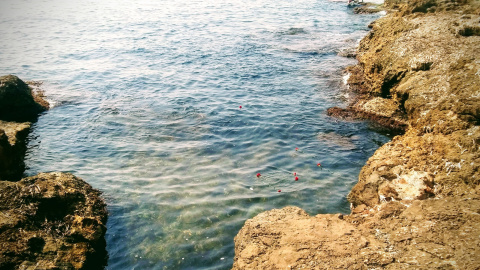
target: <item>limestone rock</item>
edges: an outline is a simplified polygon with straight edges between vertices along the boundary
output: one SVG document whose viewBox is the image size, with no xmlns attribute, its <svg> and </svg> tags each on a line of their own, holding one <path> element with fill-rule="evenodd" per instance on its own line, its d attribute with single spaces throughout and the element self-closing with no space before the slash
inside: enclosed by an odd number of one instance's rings
<svg viewBox="0 0 480 270">
<path fill-rule="evenodd" d="M 106 230 L 107 213 L 105 202 L 99 197 L 100 193 L 82 180 L 70 174 L 60 173 L 42 173 L 32 177 L 25 178 L 18 182 L 0 181 L 0 269 L 102 269 L 106 262 L 106 256 L 104 235 Z"/>
<path fill-rule="evenodd" d="M 415 201 L 407 204 L 392 201 L 354 215 L 329 215 L 325 214 L 311 217 L 298 207 L 287 207 L 262 213 L 252 219 L 248 220 L 235 238 L 235 257 L 233 269 L 405 269 L 476 269 L 480 267 L 480 226 L 477 225 L 480 220 L 480 197 L 475 195 L 464 197 L 453 197 L 434 200 Z"/>
<path fill-rule="evenodd" d="M 480 153 L 477 142 L 479 134 L 477 128 L 480 121 L 480 36 L 460 33 L 480 21 L 480 3 L 476 1 L 450 2 L 438 0 L 424 1 L 411 0 L 392 3 L 388 0 L 386 5 L 395 6 L 400 10 L 376 21 L 370 34 L 361 41 L 357 54 L 359 66 L 350 70 L 362 70 L 351 77 L 353 86 L 360 93 L 360 97 L 351 107 L 357 112 L 381 117 L 398 118 L 403 113 L 408 125 L 404 135 L 381 147 L 370 159 L 360 173 L 359 181 L 348 196 L 354 207 L 363 204 L 371 207 L 384 200 L 423 199 L 435 196 L 447 196 L 471 193 L 478 186 L 478 162 Z"/>
</svg>

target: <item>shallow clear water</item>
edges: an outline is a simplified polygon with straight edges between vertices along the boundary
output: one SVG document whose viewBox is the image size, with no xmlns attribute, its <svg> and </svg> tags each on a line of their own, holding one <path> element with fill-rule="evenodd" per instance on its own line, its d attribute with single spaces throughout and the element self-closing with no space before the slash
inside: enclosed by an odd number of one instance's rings
<svg viewBox="0 0 480 270">
<path fill-rule="evenodd" d="M 265 210 L 292 205 L 300 206 L 311 214 L 349 212 L 346 194 L 355 183 L 360 169 L 371 154 L 388 139 L 362 122 L 352 123 L 337 121 L 325 115 L 327 107 L 343 104 L 342 69 L 355 61 L 336 55 L 341 49 L 352 47 L 369 29 L 365 26 L 378 15 L 353 15 L 344 3 L 318 0 L 283 1 L 263 0 L 234 0 L 206 1 L 168 0 L 163 1 L 91 0 L 66 1 L 62 0 L 29 1 L 5 0 L 0 5 L 0 74 L 13 73 L 24 79 L 42 80 L 47 94 L 54 107 L 39 119 L 31 135 L 26 161 L 28 175 L 46 171 L 70 171 L 104 192 L 110 211 L 106 238 L 109 255 L 108 269 L 229 269 L 233 263 L 234 251 L 233 238 L 246 220 Z M 299 181 L 294 181 L 293 171 L 298 174 Z"/>
</svg>

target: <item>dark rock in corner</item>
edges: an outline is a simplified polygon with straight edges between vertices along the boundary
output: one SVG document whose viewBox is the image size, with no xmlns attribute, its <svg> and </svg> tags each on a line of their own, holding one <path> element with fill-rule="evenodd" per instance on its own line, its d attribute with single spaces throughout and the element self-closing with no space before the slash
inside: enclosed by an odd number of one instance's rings
<svg viewBox="0 0 480 270">
<path fill-rule="evenodd" d="M 100 192 L 94 189 L 81 179 L 67 173 L 42 173 L 32 177 L 25 178 L 18 182 L 12 182 L 4 181 L 0 182 L 0 269 L 103 269 L 106 264 L 107 256 L 105 238 L 107 215 L 106 204 L 100 196 Z"/>
<path fill-rule="evenodd" d="M 107 258 L 105 237 L 107 216 L 106 205 L 99 192 L 82 180 L 70 174 L 60 173 L 44 173 L 21 179 L 25 169 L 24 158 L 26 150 L 26 141 L 31 125 L 30 121 L 35 121 L 40 113 L 48 109 L 49 105 L 43 98 L 43 93 L 31 87 L 16 76 L 9 75 L 0 77 L 0 180 L 9 180 L 0 182 L 0 269 L 103 269 L 106 264 Z M 30 82 L 32 86 L 38 87 L 38 83 Z"/>
<path fill-rule="evenodd" d="M 24 159 L 26 148 L 26 139 L 30 130 L 30 123 L 24 123 L 6 122 L 0 120 L 0 180 L 4 180 L 17 181 L 21 179 L 25 168 Z"/>
<path fill-rule="evenodd" d="M 26 140 L 30 130 L 31 122 L 36 120 L 41 112 L 45 111 L 49 108 L 49 104 L 44 98 L 42 91 L 36 90 L 34 91 L 32 87 L 14 75 L 0 76 L 0 180 L 19 181 L 23 175 L 25 167 L 24 160 L 26 149 Z M 30 82 L 34 85 L 38 88 L 38 83 Z"/>
<path fill-rule="evenodd" d="M 48 109 L 48 105 L 45 101 L 37 102 L 38 98 L 34 96 L 30 87 L 23 81 L 16 76 L 12 75 L 8 75 L 0 77 L 0 120 L 22 122 L 35 121 L 40 113 Z"/>
</svg>

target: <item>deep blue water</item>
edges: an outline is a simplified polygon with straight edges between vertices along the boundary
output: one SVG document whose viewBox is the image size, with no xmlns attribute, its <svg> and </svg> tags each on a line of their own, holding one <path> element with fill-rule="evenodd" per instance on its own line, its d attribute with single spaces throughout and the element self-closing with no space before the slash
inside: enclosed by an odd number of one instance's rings
<svg viewBox="0 0 480 270">
<path fill-rule="evenodd" d="M 235 252 L 233 238 L 246 220 L 265 210 L 292 205 L 300 206 L 311 214 L 349 212 L 346 196 L 356 181 L 361 167 L 379 146 L 389 140 L 363 122 L 343 122 L 327 117 L 325 112 L 328 107 L 345 104 L 342 69 L 355 61 L 337 55 L 340 50 L 352 47 L 368 32 L 367 24 L 379 15 L 354 15 L 343 2 L 331 2 L 324 0 L 275 1 L 271 0 L 223 0 L 211 1 L 163 0 L 75 0 L 3 0 L 0 6 L 0 74 L 15 74 L 24 79 L 45 81 L 43 87 L 54 107 L 40 117 L 31 135 L 26 161 L 28 175 L 46 171 L 72 172 L 103 192 L 109 206 L 110 214 L 106 238 L 109 255 L 108 269 L 230 269 Z M 299 181 L 294 181 L 293 172 L 298 173 Z"/>
</svg>

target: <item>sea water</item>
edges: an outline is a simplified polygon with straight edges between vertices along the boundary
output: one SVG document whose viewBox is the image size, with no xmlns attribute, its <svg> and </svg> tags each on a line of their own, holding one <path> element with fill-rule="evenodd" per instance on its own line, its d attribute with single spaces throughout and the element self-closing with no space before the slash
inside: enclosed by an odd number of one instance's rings
<svg viewBox="0 0 480 270">
<path fill-rule="evenodd" d="M 109 216 L 106 238 L 109 257 L 107 269 L 230 269 L 234 256 L 234 238 L 246 220 L 264 211 L 289 205 L 299 206 L 310 214 L 350 212 L 346 195 L 356 182 L 361 167 L 377 148 L 390 139 L 363 122 L 345 122 L 326 116 L 326 109 L 332 106 L 344 106 L 343 68 L 356 62 L 338 55 L 341 50 L 353 48 L 368 31 L 367 25 L 379 15 L 354 15 L 344 2 L 330 2 L 326 0 L 136 0 L 3 0 L 0 4 L 0 75 L 15 74 L 26 80 L 40 80 L 53 108 L 40 117 L 29 137 L 26 175 L 52 171 L 72 172 L 101 191 L 108 204 Z"/>
</svg>

